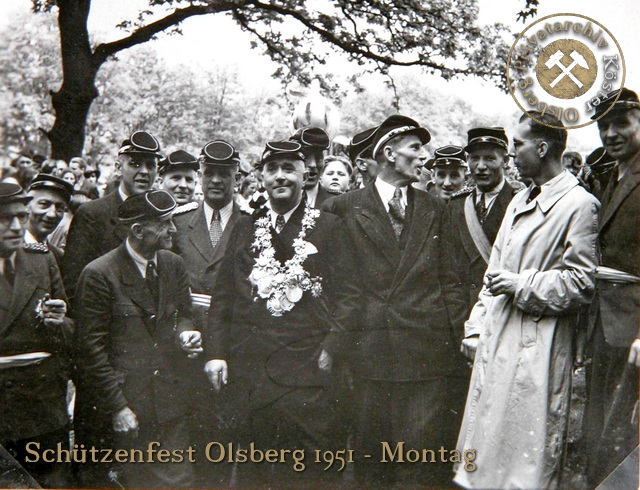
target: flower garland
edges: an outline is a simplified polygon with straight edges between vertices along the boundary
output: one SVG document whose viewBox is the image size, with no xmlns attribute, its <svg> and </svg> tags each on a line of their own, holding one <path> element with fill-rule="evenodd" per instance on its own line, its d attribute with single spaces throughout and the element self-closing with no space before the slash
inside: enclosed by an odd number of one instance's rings
<svg viewBox="0 0 640 490">
<path fill-rule="evenodd" d="M 259 251 L 259 255 L 256 259 L 251 273 L 248 279 L 257 292 L 256 302 L 258 298 L 267 299 L 267 308 L 272 315 L 277 317 L 290 310 L 302 297 L 304 291 L 310 291 L 313 297 L 319 297 L 322 292 L 321 277 L 313 277 L 302 267 L 309 254 L 317 253 L 316 247 L 311 243 L 304 240 L 309 230 L 314 229 L 316 220 L 320 215 L 320 211 L 307 206 L 305 210 L 300 233 L 293 243 L 295 253 L 293 257 L 285 262 L 284 266 L 275 257 L 275 250 L 272 246 L 269 217 L 262 217 L 256 220 L 256 227 L 251 248 L 254 252 Z"/>
</svg>

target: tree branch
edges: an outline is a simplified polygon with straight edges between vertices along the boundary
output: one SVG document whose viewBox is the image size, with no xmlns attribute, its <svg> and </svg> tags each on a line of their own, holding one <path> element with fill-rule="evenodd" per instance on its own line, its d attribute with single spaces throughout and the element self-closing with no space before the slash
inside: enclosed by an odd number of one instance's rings
<svg viewBox="0 0 640 490">
<path fill-rule="evenodd" d="M 133 46 L 147 42 L 154 36 L 170 27 L 178 24 L 189 17 L 200 15 L 229 11 L 235 8 L 242 6 L 242 2 L 234 1 L 221 0 L 219 1 L 213 1 L 206 5 L 193 5 L 176 10 L 167 16 L 152 23 L 138 28 L 127 37 L 108 43 L 103 43 L 97 46 L 94 51 L 94 61 L 98 64 L 102 64 L 108 57 Z"/>
<path fill-rule="evenodd" d="M 249 0 L 246 5 L 252 5 L 259 9 L 266 11 L 274 12 L 284 16 L 288 16 L 297 20 L 311 31 L 315 33 L 328 42 L 348 53 L 359 56 L 388 65 L 403 66 L 424 66 L 435 70 L 452 72 L 458 74 L 469 74 L 471 70 L 465 69 L 448 68 L 442 65 L 421 59 L 410 61 L 401 61 L 389 56 L 380 55 L 373 52 L 368 48 L 359 47 L 357 44 L 343 40 L 332 32 L 318 26 L 309 19 L 300 13 L 278 5 L 261 3 L 259 0 Z"/>
</svg>

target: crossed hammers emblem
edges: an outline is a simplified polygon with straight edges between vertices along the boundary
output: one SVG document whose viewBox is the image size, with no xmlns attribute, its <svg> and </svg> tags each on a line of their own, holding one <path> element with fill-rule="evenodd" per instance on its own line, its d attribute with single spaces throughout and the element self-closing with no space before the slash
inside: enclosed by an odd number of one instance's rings
<svg viewBox="0 0 640 490">
<path fill-rule="evenodd" d="M 568 66 L 564 66 L 561 60 L 565 54 L 560 50 L 557 50 L 545 63 L 546 67 L 550 69 L 557 65 L 563 71 L 551 82 L 550 87 L 552 88 L 564 78 L 568 77 L 581 89 L 584 84 L 573 75 L 572 70 L 576 65 L 589 70 L 589 65 L 583 56 L 575 50 L 572 51 L 569 56 L 574 60 Z"/>
</svg>

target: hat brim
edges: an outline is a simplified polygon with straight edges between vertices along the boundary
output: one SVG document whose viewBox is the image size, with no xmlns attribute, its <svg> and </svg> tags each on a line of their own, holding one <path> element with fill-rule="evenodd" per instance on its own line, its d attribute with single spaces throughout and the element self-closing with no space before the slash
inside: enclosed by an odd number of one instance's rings
<svg viewBox="0 0 640 490">
<path fill-rule="evenodd" d="M 198 171 L 200 167 L 198 162 L 192 162 L 188 163 L 177 163 L 164 165 L 158 168 L 158 173 L 162 175 L 170 172 L 174 170 L 184 170 L 186 169 L 194 171 Z"/>
</svg>

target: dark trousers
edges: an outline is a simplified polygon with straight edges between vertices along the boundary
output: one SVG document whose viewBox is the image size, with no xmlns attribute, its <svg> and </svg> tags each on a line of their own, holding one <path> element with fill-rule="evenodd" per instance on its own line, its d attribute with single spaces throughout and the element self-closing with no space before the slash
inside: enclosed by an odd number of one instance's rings
<svg viewBox="0 0 640 490">
<path fill-rule="evenodd" d="M 590 347 L 593 361 L 588 373 L 588 387 L 587 404 L 583 427 L 588 460 L 587 470 L 589 483 L 595 486 L 605 479 L 632 451 L 638 444 L 638 414 L 634 413 L 638 399 L 638 369 L 628 363 L 629 347 L 613 347 L 606 343 L 599 318 Z"/>
<path fill-rule="evenodd" d="M 354 401 L 358 407 L 355 443 L 355 475 L 359 484 L 366 488 L 394 487 L 436 487 L 451 486 L 452 464 L 448 462 L 450 450 L 455 449 L 466 394 L 467 380 L 463 378 L 439 378 L 430 380 L 397 382 L 362 379 L 356 380 Z M 400 443 L 404 443 L 404 451 L 430 449 L 436 451 L 436 462 L 423 463 L 419 462 L 391 462 L 389 452 L 384 453 L 384 442 L 394 452 Z M 446 462 L 442 463 L 439 451 L 442 446 L 446 451 Z M 387 462 L 382 462 L 386 455 Z"/>
<path fill-rule="evenodd" d="M 37 462 L 27 462 L 27 457 L 31 460 L 35 459 L 34 454 L 27 452 L 26 448 L 27 444 L 34 442 L 40 444 L 38 449 L 33 445 L 29 446 L 32 451 L 36 450 L 41 456 L 43 451 L 50 449 L 54 450 L 54 454 L 53 458 L 57 458 L 57 453 L 58 443 L 61 443 L 61 448 L 65 450 L 69 450 L 69 431 L 64 428 L 34 437 L 15 441 L 2 441 L 2 444 L 5 448 L 39 484 L 42 488 L 63 488 L 71 486 L 71 464 L 66 462 L 44 462 L 41 457 Z"/>
</svg>

